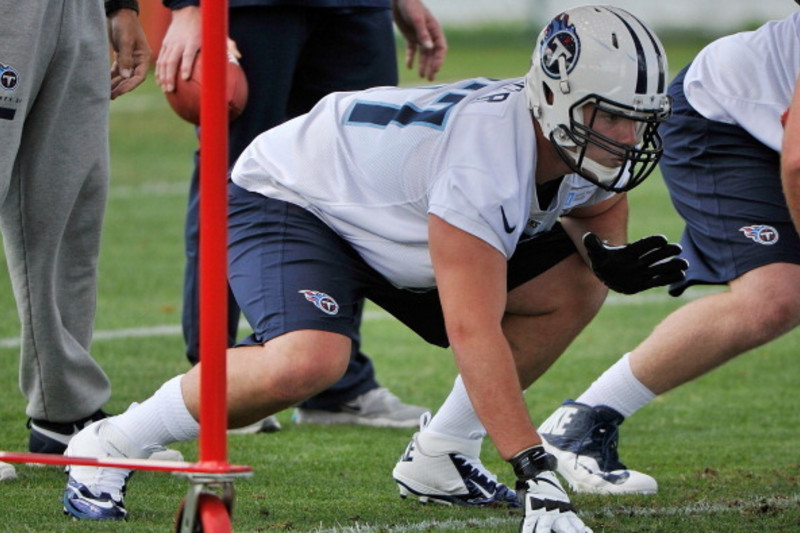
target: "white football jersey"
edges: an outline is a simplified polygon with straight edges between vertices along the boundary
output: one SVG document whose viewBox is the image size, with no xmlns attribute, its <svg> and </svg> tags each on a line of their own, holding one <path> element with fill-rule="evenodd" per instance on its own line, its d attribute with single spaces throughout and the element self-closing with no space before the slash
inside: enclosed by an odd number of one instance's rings
<svg viewBox="0 0 800 533">
<path fill-rule="evenodd" d="M 244 151 L 232 170 L 232 180 L 245 189 L 299 205 L 313 213 L 354 246 L 365 261 L 398 287 L 425 288 L 436 286 L 428 246 L 428 214 L 432 214 L 485 241 L 509 258 L 523 232 L 530 234 L 551 228 L 560 215 L 577 206 L 599 202 L 610 195 L 574 174 L 566 177 L 548 209 L 539 209 L 532 181 L 536 164 L 536 141 L 533 120 L 526 103 L 522 79 L 494 80 L 479 78 L 452 84 L 418 88 L 379 87 L 365 91 L 334 93 L 322 99 L 311 111 L 262 134 Z"/>
<path fill-rule="evenodd" d="M 800 70 L 800 10 L 781 20 L 768 22 L 756 30 L 738 33 L 718 39 L 707 46 L 699 53 L 687 72 L 684 82 L 684 90 L 689 102 L 700 114 L 709 119 L 739 125 L 758 140 L 776 151 L 780 151 L 783 135 L 780 117 L 788 109 Z"/>
</svg>

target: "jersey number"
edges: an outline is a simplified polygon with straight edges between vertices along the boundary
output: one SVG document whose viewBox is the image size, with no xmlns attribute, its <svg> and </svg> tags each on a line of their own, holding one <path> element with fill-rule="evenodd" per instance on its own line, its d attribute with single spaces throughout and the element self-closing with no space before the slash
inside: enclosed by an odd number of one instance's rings
<svg viewBox="0 0 800 533">
<path fill-rule="evenodd" d="M 453 106 L 467 96 L 463 93 L 448 92 L 435 102 L 432 107 L 422 109 L 412 104 L 405 104 L 401 106 L 397 106 L 384 103 L 364 102 L 355 103 L 347 116 L 346 124 L 366 125 L 383 128 L 391 124 L 403 127 L 414 124 L 435 128 L 442 129 Z M 463 89 L 470 90 L 478 90 L 486 85 L 481 83 L 472 83 Z"/>
</svg>

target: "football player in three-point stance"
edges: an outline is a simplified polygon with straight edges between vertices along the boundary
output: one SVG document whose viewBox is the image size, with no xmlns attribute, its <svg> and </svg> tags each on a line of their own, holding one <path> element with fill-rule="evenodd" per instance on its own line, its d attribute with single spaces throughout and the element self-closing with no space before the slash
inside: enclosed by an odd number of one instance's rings
<svg viewBox="0 0 800 533">
<path fill-rule="evenodd" d="M 293 405 L 333 384 L 345 372 L 355 331 L 354 315 L 362 298 L 370 298 L 430 343 L 451 347 L 461 376 L 440 412 L 417 434 L 394 473 L 406 493 L 467 504 L 502 503 L 524 507 L 523 532 L 587 533 L 555 475 L 555 458 L 544 450 L 521 393 L 556 359 L 594 316 L 610 287 L 628 294 L 681 279 L 686 263 L 673 257 L 680 249 L 657 235 L 626 245 L 627 205 L 624 192 L 641 182 L 656 165 L 662 150 L 657 128 L 672 109 L 666 90 L 667 60 L 656 35 L 632 14 L 609 6 L 586 6 L 565 11 L 550 22 L 539 37 L 528 77 L 503 80 L 473 79 L 436 87 L 375 89 L 328 95 L 312 111 L 261 134 L 236 161 L 229 186 L 229 282 L 254 333 L 228 353 L 228 420 L 232 427 L 242 426 Z M 68 456 L 142 457 L 171 442 L 198 437 L 199 378 L 202 362 L 191 370 L 166 382 L 154 395 L 124 413 L 90 426 L 72 440 Z M 128 470 L 72 465 L 63 502 L 68 513 L 81 519 L 124 518 L 122 497 Z M 517 475 L 517 497 L 480 464 L 479 447 L 486 432 Z"/>
</svg>

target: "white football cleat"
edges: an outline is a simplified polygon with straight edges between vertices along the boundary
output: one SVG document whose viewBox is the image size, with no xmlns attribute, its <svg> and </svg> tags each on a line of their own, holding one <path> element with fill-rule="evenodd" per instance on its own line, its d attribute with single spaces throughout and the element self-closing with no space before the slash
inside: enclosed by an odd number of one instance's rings
<svg viewBox="0 0 800 533">
<path fill-rule="evenodd" d="M 92 520 L 124 520 L 127 514 L 123 499 L 127 480 L 131 473 L 131 469 L 71 465 L 66 468 L 69 474 L 65 492 L 63 497 L 64 513 L 77 519 Z M 116 428 L 105 419 L 89 425 L 72 437 L 65 453 L 65 456 L 107 458 L 140 458 L 149 457 L 149 453 L 136 447 Z"/>
<path fill-rule="evenodd" d="M 615 410 L 605 406 L 594 407 L 568 400 L 561 405 L 538 429 L 546 450 L 558 459 L 558 472 L 575 492 L 582 493 L 615 494 L 655 494 L 658 489 L 657 481 L 652 476 L 627 468 L 618 458 L 618 427 L 624 420 L 623 416 Z"/>
<path fill-rule="evenodd" d="M 63 497 L 64 513 L 77 519 L 92 520 L 124 520 L 128 514 L 123 500 L 127 481 L 132 472 L 131 469 L 100 466 L 91 466 L 69 465 L 67 486 Z M 89 425 L 72 437 L 64 454 L 66 456 L 103 459 L 112 458 L 129 458 L 136 459 L 153 458 L 154 454 L 160 452 L 162 461 L 171 456 L 163 446 L 153 445 L 143 449 L 138 447 L 121 431 L 106 418 Z M 180 452 L 172 451 L 173 455 Z"/>
<path fill-rule="evenodd" d="M 423 503 L 431 502 L 472 506 L 500 506 L 519 507 L 516 493 L 503 484 L 497 481 L 497 477 L 484 467 L 479 458 L 482 439 L 467 440 L 451 438 L 438 434 L 422 431 L 429 421 L 430 414 L 426 413 L 421 419 L 421 431 L 415 434 L 393 470 L 393 477 L 397 484 L 402 498 L 412 495 L 416 497 Z"/>
</svg>

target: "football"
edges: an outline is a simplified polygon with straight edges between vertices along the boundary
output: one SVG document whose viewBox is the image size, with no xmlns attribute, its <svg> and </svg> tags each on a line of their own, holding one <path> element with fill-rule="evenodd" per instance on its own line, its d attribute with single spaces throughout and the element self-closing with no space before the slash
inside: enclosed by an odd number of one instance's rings
<svg viewBox="0 0 800 533">
<path fill-rule="evenodd" d="M 187 80 L 180 77 L 176 80 L 175 90 L 165 94 L 170 106 L 182 119 L 199 126 L 200 120 L 201 94 L 202 94 L 201 79 L 202 73 L 200 55 L 198 53 L 195 59 L 191 77 Z M 229 121 L 234 120 L 241 114 L 247 102 L 248 96 L 248 87 L 245 74 L 235 57 L 229 54 L 227 63 L 226 93 Z"/>
</svg>

